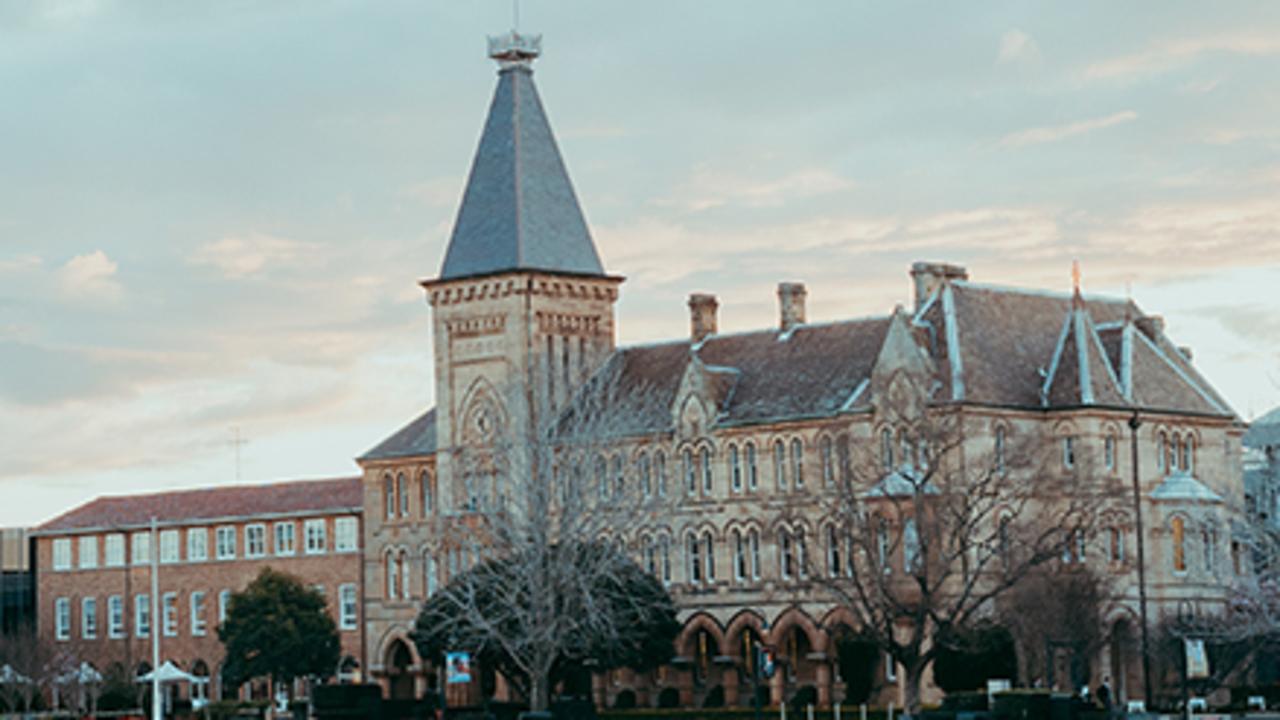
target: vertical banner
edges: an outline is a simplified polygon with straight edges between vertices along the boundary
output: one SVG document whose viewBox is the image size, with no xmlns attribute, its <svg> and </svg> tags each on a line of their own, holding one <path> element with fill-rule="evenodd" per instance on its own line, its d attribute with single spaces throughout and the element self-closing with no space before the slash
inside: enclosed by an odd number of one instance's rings
<svg viewBox="0 0 1280 720">
<path fill-rule="evenodd" d="M 1186 667 L 1186 675 L 1188 679 L 1205 679 L 1210 677 L 1209 666 L 1204 639 L 1185 639 Z"/>
<path fill-rule="evenodd" d="M 465 652 L 448 652 L 446 655 L 446 680 L 447 684 L 462 684 L 471 682 L 470 661 L 469 653 Z"/>
</svg>

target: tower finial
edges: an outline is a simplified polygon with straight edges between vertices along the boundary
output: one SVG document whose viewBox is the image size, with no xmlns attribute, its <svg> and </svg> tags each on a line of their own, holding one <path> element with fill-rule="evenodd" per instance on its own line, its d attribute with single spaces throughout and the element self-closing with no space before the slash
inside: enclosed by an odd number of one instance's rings
<svg viewBox="0 0 1280 720">
<path fill-rule="evenodd" d="M 1077 306 L 1082 305 L 1081 284 L 1081 273 L 1078 260 L 1073 260 L 1072 265 L 1073 299 L 1073 304 Z"/>
<path fill-rule="evenodd" d="M 541 34 L 522 34 L 513 29 L 506 34 L 488 37 L 488 56 L 497 61 L 503 70 L 515 67 L 521 67 L 528 68 L 534 59 L 541 54 Z M 514 18 L 518 23 L 518 9 Z"/>
</svg>

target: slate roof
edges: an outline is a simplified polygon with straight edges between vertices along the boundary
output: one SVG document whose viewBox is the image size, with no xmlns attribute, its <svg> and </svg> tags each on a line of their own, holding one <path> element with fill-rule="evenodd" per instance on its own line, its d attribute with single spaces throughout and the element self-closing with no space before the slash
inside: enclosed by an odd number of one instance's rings
<svg viewBox="0 0 1280 720">
<path fill-rule="evenodd" d="M 362 455 L 358 460 L 379 460 L 428 455 L 434 453 L 437 447 L 436 409 L 431 408 L 399 430 Z"/>
<path fill-rule="evenodd" d="M 1280 446 L 1280 408 L 1274 408 L 1252 422 L 1249 429 L 1243 437 L 1244 446 L 1250 448 L 1261 448 L 1269 446 Z"/>
<path fill-rule="evenodd" d="M 605 274 L 528 67 L 514 66 L 502 69 L 439 277 L 444 280 L 515 270 L 536 270 L 600 276 Z"/>
<path fill-rule="evenodd" d="M 45 535 L 86 530 L 146 528 L 153 516 L 161 524 L 189 524 L 203 520 L 260 517 L 264 516 L 317 514 L 340 511 L 360 511 L 363 505 L 363 494 L 360 477 L 282 482 L 259 485 L 238 485 L 127 496 L 102 496 L 71 510 L 34 529 L 32 535 Z"/>
</svg>

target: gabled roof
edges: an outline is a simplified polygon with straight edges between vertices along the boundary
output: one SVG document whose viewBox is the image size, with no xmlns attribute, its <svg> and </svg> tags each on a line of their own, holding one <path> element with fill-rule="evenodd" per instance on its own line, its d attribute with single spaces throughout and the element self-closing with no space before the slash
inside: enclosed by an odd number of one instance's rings
<svg viewBox="0 0 1280 720">
<path fill-rule="evenodd" d="M 502 68 L 439 278 L 445 280 L 517 270 L 536 270 L 600 276 L 605 274 L 527 65 L 515 65 Z"/>
<path fill-rule="evenodd" d="M 359 461 L 392 459 L 397 458 L 423 456 L 433 454 L 437 449 L 436 408 L 432 407 L 358 458 Z"/>
<path fill-rule="evenodd" d="M 1105 354 L 1105 350 L 1083 300 L 1078 300 L 1064 319 L 1055 354 L 1050 362 L 1042 392 L 1042 404 L 1046 406 L 1061 407 L 1098 405 L 1116 407 L 1127 404 L 1115 370 Z"/>
<path fill-rule="evenodd" d="M 100 497 L 67 512 L 34 529 L 31 535 L 47 535 L 71 531 L 112 529 L 118 530 L 147 528 L 153 516 L 160 525 L 187 524 L 204 520 L 314 514 L 346 511 L 359 512 L 363 505 L 363 493 L 360 478 L 333 479 L 283 482 L 260 485 L 237 485 L 137 495 Z"/>
</svg>

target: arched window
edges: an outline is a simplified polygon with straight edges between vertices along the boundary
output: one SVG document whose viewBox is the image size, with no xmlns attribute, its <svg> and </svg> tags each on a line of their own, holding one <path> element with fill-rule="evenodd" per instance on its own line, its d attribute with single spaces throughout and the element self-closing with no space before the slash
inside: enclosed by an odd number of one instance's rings
<svg viewBox="0 0 1280 720">
<path fill-rule="evenodd" d="M 892 432 L 888 427 L 881 430 L 881 459 L 883 469 L 887 472 L 893 471 L 894 466 L 894 457 L 893 436 Z"/>
<path fill-rule="evenodd" d="M 888 574 L 892 571 L 891 556 L 891 550 L 888 526 L 883 517 L 877 518 L 876 538 L 877 540 L 877 560 L 884 574 Z"/>
<path fill-rule="evenodd" d="M 1217 533 L 1216 529 L 1206 524 L 1202 529 L 1202 540 L 1204 559 L 1204 568 L 1207 573 L 1212 574 L 1216 573 L 1217 537 Z"/>
<path fill-rule="evenodd" d="M 898 438 L 900 449 L 899 464 L 905 466 L 911 466 L 915 459 L 915 450 L 913 442 L 905 430 L 899 430 Z"/>
<path fill-rule="evenodd" d="M 384 571 L 386 582 L 386 598 L 393 601 L 398 599 L 400 595 L 399 586 L 400 574 L 393 551 L 389 550 L 385 553 L 384 562 Z"/>
<path fill-rule="evenodd" d="M 1113 525 L 1108 530 L 1108 549 L 1110 562 L 1114 564 L 1123 564 L 1125 557 L 1125 549 L 1124 534 L 1122 529 Z"/>
<path fill-rule="evenodd" d="M 615 455 L 612 459 L 612 474 L 614 485 L 614 498 L 625 498 L 625 479 L 623 459 L 621 455 Z"/>
<path fill-rule="evenodd" d="M 396 511 L 396 504 L 394 480 L 390 474 L 384 475 L 384 501 L 387 519 L 394 519 Z"/>
<path fill-rule="evenodd" d="M 1189 434 L 1184 437 L 1181 446 L 1181 469 L 1189 473 L 1194 472 L 1194 448 L 1195 444 L 1193 436 Z"/>
<path fill-rule="evenodd" d="M 1170 437 L 1169 443 L 1166 450 L 1167 456 L 1165 463 L 1168 472 L 1173 474 L 1178 468 L 1178 460 L 1180 452 L 1180 435 L 1174 432 Z"/>
<path fill-rule="evenodd" d="M 1167 436 L 1162 430 L 1157 435 L 1157 469 L 1162 472 L 1167 470 L 1166 465 L 1166 458 Z"/>
<path fill-rule="evenodd" d="M 776 440 L 773 446 L 773 459 L 775 478 L 778 489 L 783 490 L 787 489 L 785 446 L 782 440 Z"/>
<path fill-rule="evenodd" d="M 744 581 L 747 575 L 747 550 L 744 538 L 739 530 L 735 529 L 732 533 L 732 539 L 734 555 L 734 580 L 740 583 Z"/>
<path fill-rule="evenodd" d="M 652 497 L 652 472 L 651 463 L 648 453 L 641 452 L 637 462 L 643 496 L 646 498 Z"/>
<path fill-rule="evenodd" d="M 803 463 L 803 444 L 800 439 L 796 438 L 791 441 L 791 467 L 794 487 L 798 489 L 803 488 L 804 484 Z"/>
<path fill-rule="evenodd" d="M 998 553 L 1001 561 L 1007 569 L 1012 561 L 1011 552 L 1010 520 L 1007 515 L 1000 518 L 998 526 Z"/>
<path fill-rule="evenodd" d="M 643 562 L 648 573 L 656 578 L 658 577 L 658 566 L 656 549 L 651 537 L 647 535 L 642 538 L 642 548 Z"/>
<path fill-rule="evenodd" d="M 1075 437 L 1070 435 L 1063 437 L 1061 441 L 1062 449 L 1062 464 L 1065 469 L 1071 469 L 1075 467 L 1076 456 Z"/>
<path fill-rule="evenodd" d="M 758 581 L 761 577 L 760 546 L 759 531 L 753 528 L 748 533 L 748 548 L 750 567 L 750 576 L 753 581 Z"/>
<path fill-rule="evenodd" d="M 710 583 L 714 582 L 716 578 L 715 559 L 715 550 L 714 539 L 710 531 L 706 531 L 703 536 L 703 545 L 705 568 L 705 580 Z"/>
<path fill-rule="evenodd" d="M 399 555 L 399 561 L 401 576 L 400 587 L 403 599 L 411 599 L 411 563 L 407 552 L 402 550 Z"/>
<path fill-rule="evenodd" d="M 758 471 L 756 453 L 756 446 L 751 441 L 745 444 L 745 450 L 747 469 L 747 486 L 749 490 L 754 492 L 758 487 Z"/>
<path fill-rule="evenodd" d="M 432 597 L 437 591 L 439 586 L 439 572 L 438 563 L 434 555 L 427 551 L 424 556 L 425 593 L 428 598 Z"/>
<path fill-rule="evenodd" d="M 1106 469 L 1109 471 L 1115 470 L 1116 464 L 1116 439 L 1114 435 L 1108 434 L 1105 439 L 1104 444 L 1104 460 Z"/>
<path fill-rule="evenodd" d="M 700 545 L 699 540 L 695 534 L 691 532 L 686 536 L 687 566 L 687 575 L 689 583 L 701 583 L 703 578 L 700 551 Z"/>
<path fill-rule="evenodd" d="M 1000 426 L 995 429 L 993 467 L 997 473 L 1004 473 L 1006 469 L 1006 453 L 1007 431 L 1004 426 Z"/>
<path fill-rule="evenodd" d="M 742 488 L 742 471 L 739 454 L 739 448 L 735 445 L 730 445 L 728 449 L 731 475 L 731 490 L 736 493 L 741 492 Z"/>
<path fill-rule="evenodd" d="M 668 536 L 662 535 L 658 541 L 661 564 L 661 578 L 664 584 L 669 584 L 671 580 L 670 540 Z"/>
<path fill-rule="evenodd" d="M 806 534 L 804 528 L 799 528 L 796 532 L 795 536 L 796 554 L 796 570 L 799 577 L 803 578 L 807 577 L 808 563 Z"/>
<path fill-rule="evenodd" d="M 835 479 L 835 461 L 832 442 L 830 436 L 823 436 L 820 441 L 820 458 L 822 470 L 823 482 L 826 487 L 830 487 L 834 485 Z"/>
<path fill-rule="evenodd" d="M 660 450 L 655 453 L 654 462 L 654 469 L 656 477 L 656 485 L 657 495 L 661 497 L 666 496 L 667 492 L 667 478 L 665 457 L 665 453 Z"/>
<path fill-rule="evenodd" d="M 919 560 L 920 543 L 915 518 L 907 518 L 903 526 L 903 559 L 904 571 L 911 573 L 917 569 Z"/>
<path fill-rule="evenodd" d="M 780 571 L 782 579 L 788 580 L 793 577 L 795 570 L 794 566 L 795 562 L 793 542 L 790 532 L 784 528 L 778 530 L 779 538 L 779 559 Z"/>
<path fill-rule="evenodd" d="M 703 493 L 709 496 L 713 491 L 713 467 L 710 450 L 707 446 L 701 448 L 699 455 L 699 463 L 702 475 Z"/>
<path fill-rule="evenodd" d="M 832 577 L 838 577 L 842 572 L 842 562 L 839 533 L 835 525 L 828 525 L 826 529 L 827 557 L 827 565 L 828 575 Z"/>
<path fill-rule="evenodd" d="M 681 452 L 681 473 L 684 481 L 686 493 L 692 495 L 696 493 L 697 489 L 697 482 L 696 471 L 691 450 L 687 448 Z"/>
<path fill-rule="evenodd" d="M 1186 571 L 1185 534 L 1185 523 L 1182 517 L 1174 517 L 1171 521 L 1171 553 L 1173 570 L 1180 573 Z"/>
<path fill-rule="evenodd" d="M 406 477 L 403 472 L 397 475 L 397 493 L 399 497 L 399 512 L 401 517 L 408 517 L 409 511 L 409 496 Z"/>
<path fill-rule="evenodd" d="M 424 517 L 434 512 L 435 507 L 432 484 L 430 475 L 424 470 L 420 475 L 420 480 L 422 488 L 422 510 Z"/>
</svg>

